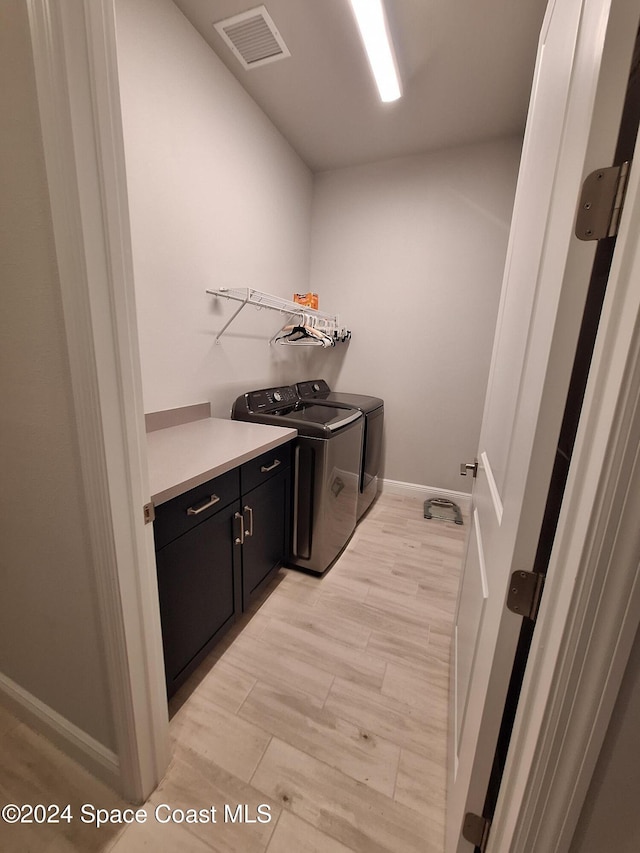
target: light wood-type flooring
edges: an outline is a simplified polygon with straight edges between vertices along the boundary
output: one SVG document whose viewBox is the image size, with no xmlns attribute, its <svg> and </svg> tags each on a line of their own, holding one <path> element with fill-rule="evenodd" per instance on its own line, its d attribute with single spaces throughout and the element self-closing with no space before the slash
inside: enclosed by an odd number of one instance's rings
<svg viewBox="0 0 640 853">
<path fill-rule="evenodd" d="M 343 555 L 322 578 L 283 568 L 261 601 L 239 622 L 170 703 L 172 758 L 167 775 L 144 807 L 149 817 L 145 824 L 96 828 L 78 820 L 81 804 L 120 809 L 126 805 L 40 737 L 0 709 L 0 803 L 70 803 L 75 820 L 53 826 L 11 826 L 0 822 L 1 853 L 67 853 L 165 851 L 172 853 L 350 853 L 442 853 L 444 832 L 449 654 L 459 571 L 467 527 L 440 520 L 424 520 L 422 499 L 381 494 L 360 524 Z M 216 808 L 216 823 L 157 822 L 153 813 L 159 805 L 162 820 L 175 810 Z"/>
</svg>

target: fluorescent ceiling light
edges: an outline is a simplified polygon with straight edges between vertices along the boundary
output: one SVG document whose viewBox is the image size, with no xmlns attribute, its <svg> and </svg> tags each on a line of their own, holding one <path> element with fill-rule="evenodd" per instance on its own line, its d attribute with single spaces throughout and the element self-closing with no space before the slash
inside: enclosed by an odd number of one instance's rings
<svg viewBox="0 0 640 853">
<path fill-rule="evenodd" d="M 402 93 L 398 70 L 384 10 L 381 0 L 350 0 L 382 102 L 388 102 L 398 99 Z"/>
</svg>

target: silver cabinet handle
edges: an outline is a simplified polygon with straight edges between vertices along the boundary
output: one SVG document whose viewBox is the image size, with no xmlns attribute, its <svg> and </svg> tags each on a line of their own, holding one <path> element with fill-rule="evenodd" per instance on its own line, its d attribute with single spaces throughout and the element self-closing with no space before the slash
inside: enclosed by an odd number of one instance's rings
<svg viewBox="0 0 640 853">
<path fill-rule="evenodd" d="M 206 510 L 220 501 L 220 496 L 212 495 L 201 504 L 193 507 L 189 507 L 186 511 L 187 515 L 192 516 L 196 516 Z"/>
<path fill-rule="evenodd" d="M 261 466 L 260 470 L 262 473 L 266 473 L 271 471 L 278 467 L 281 463 L 280 459 L 275 459 L 275 460 L 272 465 L 268 466 Z"/>
<path fill-rule="evenodd" d="M 235 538 L 234 544 L 239 545 L 244 544 L 244 538 L 245 534 L 244 527 L 244 518 L 242 513 L 236 512 L 233 519 L 240 520 L 240 536 Z"/>
<path fill-rule="evenodd" d="M 251 537 L 253 536 L 254 525 L 253 522 L 253 509 L 249 506 L 245 506 L 243 510 L 249 513 L 249 529 L 244 531 L 245 535 Z"/>
</svg>

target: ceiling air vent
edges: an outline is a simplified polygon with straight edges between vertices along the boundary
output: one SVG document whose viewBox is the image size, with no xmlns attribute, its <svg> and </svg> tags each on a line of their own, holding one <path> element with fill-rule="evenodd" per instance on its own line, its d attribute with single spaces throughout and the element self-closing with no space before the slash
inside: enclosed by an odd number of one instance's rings
<svg viewBox="0 0 640 853">
<path fill-rule="evenodd" d="M 265 6 L 260 6 L 240 14 L 218 22 L 213 25 L 245 69 L 252 69 L 264 64 L 288 57 L 290 53 L 267 11 Z"/>
</svg>

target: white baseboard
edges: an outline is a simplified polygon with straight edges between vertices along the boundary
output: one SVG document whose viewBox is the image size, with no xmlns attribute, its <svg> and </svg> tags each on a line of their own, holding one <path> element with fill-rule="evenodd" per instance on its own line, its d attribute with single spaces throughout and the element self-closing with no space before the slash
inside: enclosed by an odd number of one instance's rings
<svg viewBox="0 0 640 853">
<path fill-rule="evenodd" d="M 444 489 L 440 489 L 430 486 L 391 480 L 387 479 L 379 480 L 379 491 L 403 496 L 419 498 L 425 500 L 438 497 L 453 501 L 459 506 L 463 514 L 469 514 L 471 506 L 471 494 L 467 493 Z"/>
<path fill-rule="evenodd" d="M 63 752 L 92 774 L 117 791 L 120 787 L 120 769 L 117 755 L 44 703 L 17 684 L 10 678 L 0 672 L 0 704 L 4 705 L 15 717 L 43 735 Z"/>
</svg>

